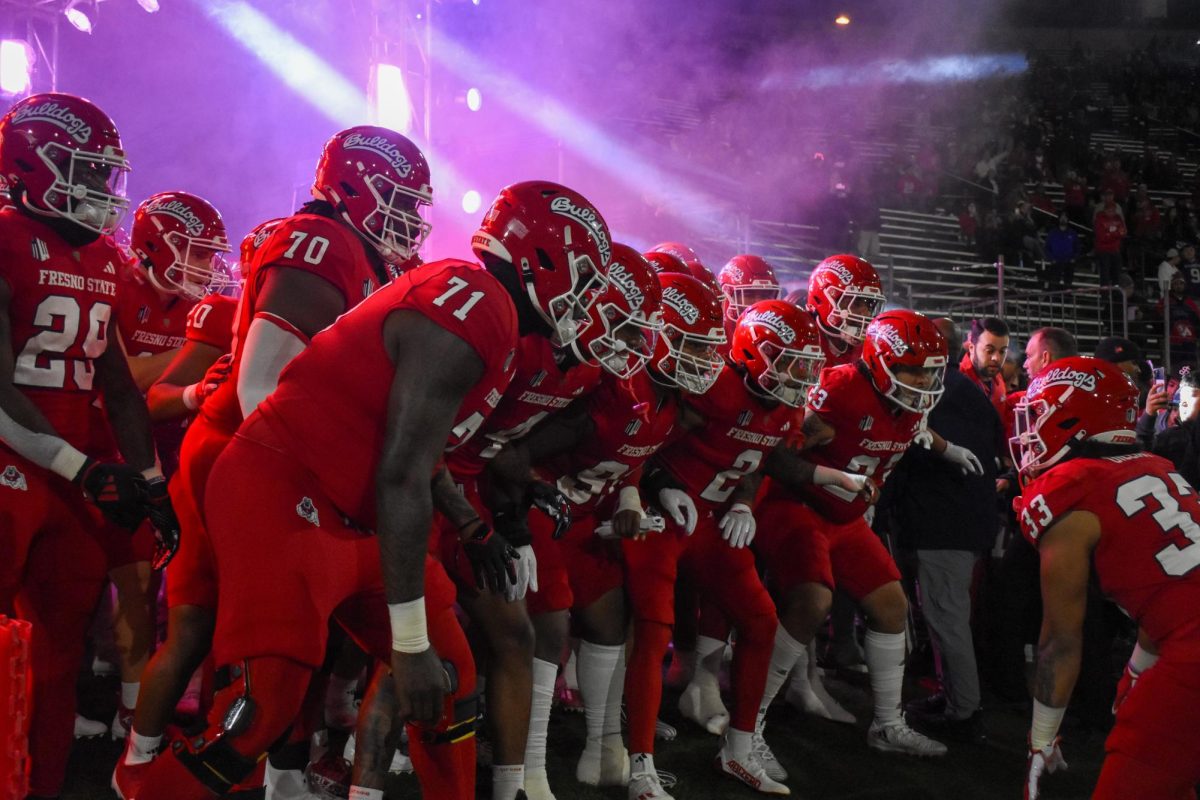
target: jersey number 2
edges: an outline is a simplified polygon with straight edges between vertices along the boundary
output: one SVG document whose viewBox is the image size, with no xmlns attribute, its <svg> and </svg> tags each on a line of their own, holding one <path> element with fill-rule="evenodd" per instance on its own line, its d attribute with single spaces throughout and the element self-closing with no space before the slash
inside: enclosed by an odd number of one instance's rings
<svg viewBox="0 0 1200 800">
<path fill-rule="evenodd" d="M 1178 531 L 1189 540 L 1190 544 L 1182 548 L 1175 544 L 1168 545 L 1154 555 L 1167 575 L 1177 577 L 1185 575 L 1200 565 L 1200 522 L 1190 513 L 1181 509 L 1177 500 L 1164 480 L 1154 475 L 1145 475 L 1127 482 L 1118 488 L 1116 498 L 1117 503 L 1126 516 L 1131 518 L 1146 508 L 1145 498 L 1152 497 L 1161 507 L 1151 515 L 1165 535 Z M 1195 491 L 1180 474 L 1171 472 L 1169 476 L 1181 498 L 1187 498 Z"/>
<path fill-rule="evenodd" d="M 82 317 L 79 301 L 69 296 L 53 295 L 44 299 L 37 307 L 33 320 L 34 326 L 44 329 L 28 340 L 15 362 L 13 382 L 19 385 L 42 388 L 66 388 L 68 360 L 72 365 L 73 380 L 76 390 L 91 391 L 93 384 L 94 370 L 93 361 L 105 351 L 107 343 L 107 330 L 111 312 L 111 305 L 98 301 L 90 307 L 81 348 L 84 355 L 83 359 L 68 359 L 62 356 L 74 346 L 79 337 Z"/>
</svg>

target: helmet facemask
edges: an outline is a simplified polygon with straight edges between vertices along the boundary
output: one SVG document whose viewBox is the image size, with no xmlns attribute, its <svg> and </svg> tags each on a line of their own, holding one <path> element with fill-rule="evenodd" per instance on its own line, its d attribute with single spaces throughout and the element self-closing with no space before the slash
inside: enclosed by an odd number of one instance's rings
<svg viewBox="0 0 1200 800">
<path fill-rule="evenodd" d="M 357 225 L 346 215 L 347 220 L 373 244 L 386 263 L 397 263 L 409 260 L 416 255 L 430 233 L 432 225 L 420 216 L 421 207 L 432 204 L 432 193 L 415 191 L 392 180 L 381 172 L 365 177 L 364 182 L 375 203 L 374 209 L 363 218 L 361 225 Z"/>
<path fill-rule="evenodd" d="M 178 231 L 168 231 L 161 238 L 173 255 L 172 263 L 160 274 L 158 269 L 151 265 L 148 272 L 152 284 L 161 291 L 177 295 L 192 300 L 198 300 L 218 290 L 213 286 L 219 286 L 225 277 L 233 273 L 221 254 L 232 250 L 223 237 L 213 238 L 194 237 Z"/>
<path fill-rule="evenodd" d="M 1040 433 L 1042 426 L 1057 406 L 1053 406 L 1046 400 L 1042 398 L 1031 400 L 1024 398 L 1014 407 L 1014 435 L 1009 440 L 1010 453 L 1022 479 L 1027 479 L 1062 459 L 1069 449 L 1064 447 L 1054 454 L 1049 453 L 1049 449 Z M 1075 391 L 1074 387 L 1068 387 L 1063 394 L 1062 400 Z"/>
<path fill-rule="evenodd" d="M 37 201 L 42 210 L 71 221 L 89 231 L 102 235 L 111 235 L 119 226 L 129 206 L 125 193 L 126 179 L 129 168 L 127 160 L 118 153 L 101 154 L 72 149 L 53 141 L 48 142 L 37 149 L 38 155 L 54 176 L 52 184 Z"/>
<path fill-rule="evenodd" d="M 933 409 L 944 392 L 945 358 L 933 357 L 926 360 L 926 365 L 917 368 L 932 376 L 927 389 L 903 380 L 884 360 L 881 365 L 890 380 L 890 387 L 885 394 L 891 401 L 904 410 L 919 413 L 925 413 Z M 936 360 L 936 364 L 929 363 Z"/>
<path fill-rule="evenodd" d="M 760 301 L 779 299 L 781 295 L 781 290 L 779 286 L 768 281 L 758 281 L 747 285 L 725 286 L 723 290 L 726 300 L 725 317 L 731 321 L 736 321 L 746 309 Z"/>
<path fill-rule="evenodd" d="M 538 299 L 536 283 L 531 274 L 526 273 L 525 282 L 529 296 L 535 307 L 552 329 L 551 343 L 556 347 L 564 347 L 574 341 L 591 322 L 590 309 L 607 288 L 607 282 L 603 274 L 588 255 L 577 255 L 571 250 L 567 255 L 571 287 L 568 291 L 548 299 L 544 304 Z M 543 270 L 554 271 L 554 265 L 540 248 L 537 253 Z"/>
<path fill-rule="evenodd" d="M 603 303 L 598 310 L 600 322 L 605 331 L 588 344 L 588 350 L 591 357 L 607 371 L 623 381 L 638 373 L 649 361 L 653 355 L 657 337 L 662 329 L 661 317 L 657 312 L 648 320 L 639 311 L 629 314 L 614 303 Z"/>
<path fill-rule="evenodd" d="M 756 380 L 764 392 L 789 406 L 796 408 L 803 407 L 809 390 L 816 385 L 825 363 L 825 355 L 817 348 L 814 352 L 789 348 L 783 348 L 771 342 L 762 342 L 758 348 L 766 367 Z"/>
<path fill-rule="evenodd" d="M 691 394 L 704 395 L 715 383 L 725 362 L 717 350 L 727 341 L 723 332 L 708 336 L 686 332 L 673 325 L 667 325 L 663 330 L 662 335 L 669 354 L 655 365 L 657 372 L 676 386 Z"/>
<path fill-rule="evenodd" d="M 825 291 L 832 307 L 828 315 L 828 323 L 842 339 L 853 345 L 859 344 L 864 340 L 867 327 L 874 318 L 881 312 L 884 302 L 884 297 L 880 291 L 873 287 L 860 288 L 850 286 L 843 289 L 829 288 Z"/>
</svg>

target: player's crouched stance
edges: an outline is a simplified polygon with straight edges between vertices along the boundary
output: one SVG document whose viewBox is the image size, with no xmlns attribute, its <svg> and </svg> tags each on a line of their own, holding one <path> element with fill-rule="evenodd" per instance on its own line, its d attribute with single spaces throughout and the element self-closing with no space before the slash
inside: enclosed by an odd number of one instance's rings
<svg viewBox="0 0 1200 800">
<path fill-rule="evenodd" d="M 1133 426 L 1138 413 L 1138 391 L 1119 369 L 1096 358 L 1074 357 L 1058 361 L 1033 381 L 1016 411 L 1016 436 L 1009 442 L 1025 487 L 1015 504 L 1024 534 L 1040 551 L 1043 614 L 1025 786 L 1026 800 L 1039 798 L 1041 776 L 1066 767 L 1057 734 L 1080 667 L 1082 632 L 1088 581 L 1093 567 L 1102 590 L 1139 624 L 1138 644 L 1117 689 L 1116 722 L 1106 742 L 1106 757 L 1093 798 L 1154 800 L 1191 797 L 1200 778 L 1200 734 L 1195 723 L 1200 711 L 1200 502 L 1195 491 L 1165 459 L 1138 451 Z"/>
</svg>

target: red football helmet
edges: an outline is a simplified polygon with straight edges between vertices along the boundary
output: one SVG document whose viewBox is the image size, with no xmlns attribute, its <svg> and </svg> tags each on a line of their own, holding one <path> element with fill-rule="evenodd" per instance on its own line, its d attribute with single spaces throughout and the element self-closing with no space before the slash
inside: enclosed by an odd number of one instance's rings
<svg viewBox="0 0 1200 800">
<path fill-rule="evenodd" d="M 662 382 L 682 389 L 693 394 L 704 394 L 716 382 L 724 363 L 718 349 L 726 342 L 722 310 L 716 295 L 705 285 L 689 275 L 662 273 L 658 277 L 662 292 L 663 330 L 656 343 L 651 375 Z"/>
<path fill-rule="evenodd" d="M 347 223 L 372 244 L 386 263 L 404 261 L 415 255 L 429 234 L 431 226 L 420 217 L 421 207 L 432 203 L 429 166 L 422 151 L 404 136 L 387 128 L 366 125 L 352 127 L 335 134 L 325 145 L 317 167 L 312 194 L 332 204 Z"/>
<path fill-rule="evenodd" d="M 61 93 L 33 94 L 12 106 L 0 121 L 0 170 L 14 195 L 19 193 L 24 206 L 34 213 L 67 219 L 87 230 L 103 235 L 111 234 L 117 229 L 129 205 L 125 195 L 125 181 L 129 168 L 115 124 L 102 110 L 83 98 Z"/>
<path fill-rule="evenodd" d="M 873 385 L 881 393 L 903 409 L 916 412 L 927 412 L 936 405 L 944 390 L 943 380 L 948 356 L 948 346 L 945 339 L 930 319 L 915 311 L 901 309 L 885 312 L 872 320 L 867 328 L 861 358 L 868 368 Z"/>
<path fill-rule="evenodd" d="M 515 268 L 535 308 L 552 329 L 551 343 L 559 347 L 567 345 L 577 337 L 587 323 L 590 308 L 606 287 L 604 271 L 611 256 L 612 244 L 607 224 L 592 204 L 580 194 L 562 185 L 547 181 L 528 181 L 511 185 L 502 190 L 487 212 L 480 228 L 472 238 L 473 251 L 481 258 L 492 256 L 511 263 Z"/>
<path fill-rule="evenodd" d="M 702 262 L 698 256 L 691 248 L 676 242 L 664 242 L 654 247 L 646 254 L 648 258 L 651 253 L 664 253 L 678 259 L 686 268 L 686 273 L 699 280 L 711 289 L 719 298 L 722 292 L 721 287 L 713 273 Z"/>
<path fill-rule="evenodd" d="M 732 335 L 729 360 L 745 370 L 747 382 L 791 407 L 803 407 L 809 389 L 816 385 L 825 360 L 820 331 L 810 313 L 782 300 L 772 299 L 753 303 L 738 320 Z"/>
<path fill-rule="evenodd" d="M 1010 440 L 1010 451 L 1023 481 L 1041 472 L 1067 457 L 1073 448 L 1084 441 L 1133 446 L 1137 441 L 1134 429 L 1138 414 L 1139 391 L 1126 373 L 1112 363 L 1091 357 L 1075 356 L 1055 361 L 1032 380 L 1025 394 L 1014 409 L 1014 435 Z"/>
<path fill-rule="evenodd" d="M 771 265 L 764 259 L 755 255 L 744 254 L 734 256 L 721 270 L 718 276 L 719 285 L 724 298 L 726 318 L 735 322 L 748 307 L 761 301 L 778 299 L 780 295 L 780 284 Z"/>
<path fill-rule="evenodd" d="M 650 250 L 642 254 L 656 273 L 672 273 L 690 275 L 691 273 L 686 263 L 676 255 L 663 251 Z"/>
<path fill-rule="evenodd" d="M 131 248 L 148 272 L 151 283 L 159 290 L 193 300 L 199 300 L 212 291 L 211 285 L 215 276 L 227 278 L 228 271 L 220 254 L 231 251 L 222 217 L 211 204 L 196 195 L 184 192 L 161 192 L 148 198 L 136 209 L 131 234 Z"/>
<path fill-rule="evenodd" d="M 870 263 L 853 255 L 843 254 L 828 257 L 817 265 L 810 277 L 807 299 L 808 308 L 816 315 L 822 331 L 828 336 L 842 339 L 853 346 L 862 342 L 866 328 L 881 310 L 885 299 L 878 274 Z"/>
<path fill-rule="evenodd" d="M 591 309 L 589 323 L 570 345 L 580 361 L 595 361 L 618 378 L 627 379 L 641 370 L 653 355 L 657 336 L 662 328 L 661 301 L 662 293 L 657 277 L 645 258 L 629 245 L 614 243 L 606 275 L 608 287 Z"/>
</svg>

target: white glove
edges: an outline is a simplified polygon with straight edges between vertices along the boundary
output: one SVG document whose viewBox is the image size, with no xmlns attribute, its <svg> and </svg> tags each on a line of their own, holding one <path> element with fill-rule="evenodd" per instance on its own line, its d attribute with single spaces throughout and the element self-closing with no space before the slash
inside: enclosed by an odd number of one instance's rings
<svg viewBox="0 0 1200 800">
<path fill-rule="evenodd" d="M 698 513 L 693 500 L 685 491 L 672 488 L 664 488 L 660 490 L 658 499 L 660 507 L 669 515 L 676 524 L 684 528 L 687 534 L 691 535 L 694 531 L 698 520 Z"/>
<path fill-rule="evenodd" d="M 510 603 L 524 598 L 527 591 L 538 592 L 537 561 L 533 548 L 529 545 L 523 545 L 516 548 L 519 558 L 515 564 L 517 579 L 515 583 L 509 584 L 506 590 L 506 598 Z"/>
<path fill-rule="evenodd" d="M 1044 773 L 1051 774 L 1061 769 L 1065 771 L 1069 768 L 1062 754 L 1059 737 L 1055 739 L 1047 748 L 1040 750 L 1030 750 L 1028 756 L 1026 779 L 1024 794 L 1025 800 L 1038 800 L 1040 793 L 1040 779 Z"/>
<path fill-rule="evenodd" d="M 642 518 L 640 522 L 639 529 L 641 533 L 659 533 L 665 530 L 665 521 L 661 516 L 651 515 Z M 610 539 L 617 538 L 613 532 L 612 523 L 610 519 L 599 524 L 594 532 L 599 538 L 606 539 Z"/>
<path fill-rule="evenodd" d="M 947 442 L 945 451 L 941 454 L 943 458 L 959 466 L 964 474 L 983 475 L 983 468 L 981 463 L 974 453 L 962 446 Z"/>
<path fill-rule="evenodd" d="M 913 443 L 918 444 L 928 450 L 932 447 L 933 437 L 927 426 L 928 422 L 928 414 L 923 415 L 916 434 L 914 436 Z"/>
<path fill-rule="evenodd" d="M 756 522 L 750 507 L 742 503 L 733 504 L 720 521 L 720 527 L 722 531 L 724 540 L 733 548 L 741 548 L 749 546 L 755 536 L 756 528 Z"/>
</svg>

